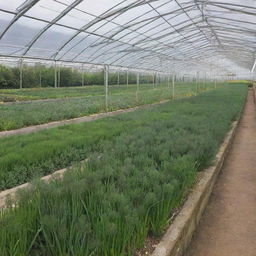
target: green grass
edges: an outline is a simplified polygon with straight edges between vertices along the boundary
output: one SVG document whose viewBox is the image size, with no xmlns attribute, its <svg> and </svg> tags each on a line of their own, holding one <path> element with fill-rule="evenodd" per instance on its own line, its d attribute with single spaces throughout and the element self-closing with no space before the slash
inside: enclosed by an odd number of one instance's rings
<svg viewBox="0 0 256 256">
<path fill-rule="evenodd" d="M 38 133 L 30 136 L 22 136 L 1 140 L 1 147 L 7 147 L 7 152 L 13 150 L 13 156 L 9 155 L 10 162 L 23 161 L 22 157 L 27 155 L 24 164 L 30 161 L 31 171 L 50 158 L 53 164 L 56 159 L 66 159 L 69 154 L 78 159 L 90 156 L 89 162 L 73 168 L 65 174 L 63 180 L 54 180 L 47 184 L 37 181 L 29 191 L 21 191 L 16 201 L 9 201 L 7 209 L 1 212 L 0 223 L 0 256 L 7 256 L 100 256 L 116 256 L 133 255 L 135 249 L 141 247 L 148 234 L 159 235 L 165 228 L 172 209 L 179 205 L 184 195 L 192 185 L 197 171 L 209 166 L 232 121 L 237 118 L 246 94 L 246 87 L 234 85 L 206 92 L 194 97 L 172 101 L 159 106 L 96 121 L 92 123 L 72 125 Z M 19 156 L 23 147 L 24 153 L 19 160 L 10 161 L 12 157 Z M 46 154 L 50 150 L 48 158 L 40 159 L 41 150 Z M 86 153 L 80 155 L 76 149 L 83 149 Z M 31 162 L 36 156 L 38 161 Z"/>
<path fill-rule="evenodd" d="M 104 86 L 94 85 L 93 86 L 75 87 L 48 88 L 39 88 L 17 89 L 4 89 L 0 90 L 0 100 L 5 101 L 3 102 L 12 101 L 36 100 L 38 99 L 51 99 L 77 97 L 84 97 L 98 95 L 104 95 L 105 91 Z M 137 85 L 131 84 L 127 85 L 123 84 L 124 85 L 109 85 L 109 91 L 113 94 L 123 92 L 132 92 L 136 91 Z M 149 84 L 140 84 L 139 86 L 140 90 L 146 90 L 161 87 L 167 87 L 166 82 L 161 84 L 155 84 L 157 85 Z M 176 86 L 183 86 L 190 85 L 191 87 L 195 87 L 195 84 L 190 82 L 176 82 Z M 200 85 L 203 86 L 203 84 Z M 6 99 L 3 98 L 6 97 Z"/>
<path fill-rule="evenodd" d="M 22 100 L 28 100 L 49 99 L 53 99 L 71 97 L 84 97 L 96 95 L 104 95 L 104 86 L 93 85 L 95 86 L 73 87 L 50 88 L 41 88 L 17 89 L 6 89 L 0 90 L 0 95 L 4 96 L 6 95 L 10 97 L 22 97 Z M 122 86 L 110 86 L 114 93 L 115 92 L 119 92 L 123 90 L 128 86 L 124 85 Z M 132 90 L 135 86 L 136 85 L 129 85 L 129 89 Z"/>
<path fill-rule="evenodd" d="M 104 95 L 105 91 L 104 86 L 94 85 L 93 86 L 75 87 L 48 88 L 43 88 L 17 89 L 6 89 L 0 90 L 0 96 L 7 96 L 10 98 L 20 97 L 21 100 L 25 100 L 52 99 L 66 98 L 75 97 L 84 97 L 100 95 Z M 132 84 L 128 85 L 110 85 L 109 90 L 112 94 L 124 92 L 132 92 L 136 91 L 136 85 Z M 159 85 L 145 84 L 140 84 L 140 90 L 146 90 L 155 88 Z M 164 84 L 161 84 L 160 87 Z"/>
<path fill-rule="evenodd" d="M 105 95 L 93 95 L 94 92 L 90 91 L 87 97 L 83 96 L 79 98 L 70 97 L 66 98 L 60 98 L 56 101 L 44 102 L 39 102 L 35 101 L 30 103 L 22 103 L 9 105 L 5 104 L 0 105 L 0 131 L 16 129 L 32 125 L 36 125 L 53 121 L 69 119 L 88 115 L 105 111 Z M 128 88 L 119 86 L 120 87 L 114 89 L 110 86 L 108 101 L 108 111 L 131 107 L 155 102 L 166 99 L 170 99 L 172 96 L 172 89 L 168 88 L 166 84 L 162 84 L 157 86 L 147 85 L 142 85 L 136 97 L 136 87 L 132 86 Z M 194 95 L 195 93 L 195 84 L 181 84 L 176 86 L 175 93 L 176 97 Z M 88 88 L 58 88 L 60 89 L 42 89 L 43 93 L 54 91 L 53 95 L 57 96 L 55 93 L 60 92 L 58 96 L 62 95 L 73 95 L 81 90 L 87 90 Z M 97 91 L 105 89 L 99 86 L 89 88 L 90 90 L 99 90 Z M 37 90 L 32 90 L 25 89 L 20 92 L 37 92 Z M 207 88 L 213 87 L 213 84 L 208 84 Z"/>
<path fill-rule="evenodd" d="M 247 84 L 247 85 L 251 82 L 248 80 L 229 80 L 228 83 L 233 84 Z"/>
</svg>

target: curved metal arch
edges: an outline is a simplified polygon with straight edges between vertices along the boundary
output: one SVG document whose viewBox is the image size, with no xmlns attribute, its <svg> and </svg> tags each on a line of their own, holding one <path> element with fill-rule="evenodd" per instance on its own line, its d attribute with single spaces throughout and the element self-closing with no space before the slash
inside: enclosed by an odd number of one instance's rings
<svg viewBox="0 0 256 256">
<path fill-rule="evenodd" d="M 29 10 L 38 2 L 41 0 L 30 0 L 30 1 L 26 1 L 23 5 L 25 6 L 20 6 L 20 9 L 18 6 L 18 12 L 10 22 L 4 30 L 0 35 L 0 41 L 3 37 L 16 21 L 20 18 Z M 27 4 L 25 3 L 27 2 Z"/>
<path fill-rule="evenodd" d="M 129 29 L 130 28 L 137 25 L 142 24 L 141 27 L 145 26 L 155 21 L 156 20 L 162 18 L 158 15 L 155 16 L 150 18 L 148 18 L 139 22 L 136 22 L 129 25 Z M 163 16 L 167 16 L 171 14 L 175 14 L 175 13 L 180 10 L 174 10 L 174 11 L 163 14 Z M 79 52 L 79 54 L 77 54 L 73 60 L 83 53 L 85 50 L 89 48 L 90 47 L 86 47 L 86 48 Z M 133 45 L 132 46 L 139 49 L 137 45 L 139 43 L 144 41 L 142 40 L 140 40 L 140 41 Z M 114 33 L 116 34 L 109 36 L 112 38 L 118 33 Z M 172 26 L 177 33 L 178 31 L 174 28 L 176 27 Z M 183 36 L 185 38 L 183 39 L 188 39 L 188 38 Z M 123 38 L 127 35 L 125 35 L 121 38 Z M 132 40 L 136 37 L 132 38 L 130 39 Z M 119 31 L 119 34 L 121 32 L 123 31 Z M 154 40 L 155 42 L 155 39 L 151 39 Z M 108 41 L 105 42 L 108 43 Z M 143 23 L 146 22 L 145 24 Z M 102 48 L 104 47 L 103 45 Z M 104 43 L 103 41 L 102 43 Z"/>
<path fill-rule="evenodd" d="M 111 3 L 105 12 L 94 16 L 93 20 L 79 29 L 69 24 L 64 25 L 57 22 L 63 17 L 68 16 L 71 9 L 79 10 L 78 4 L 84 0 L 73 0 L 71 4 L 63 3 L 68 6 L 51 21 L 26 14 L 30 9 L 41 0 L 26 0 L 15 12 L 8 10 L 1 10 L 14 16 L 0 35 L 0 41 L 16 21 L 23 17 L 48 23 L 45 27 L 24 46 L 10 45 L 10 49 L 18 49 L 10 55 L 22 58 L 32 57 L 29 50 L 34 47 L 37 40 L 54 25 L 74 30 L 74 34 L 54 53 L 47 51 L 53 55 L 48 60 L 64 60 L 69 52 L 71 57 L 67 57 L 72 62 L 77 62 L 85 56 L 90 57 L 81 61 L 85 63 L 87 59 L 91 63 L 104 62 L 98 64 L 108 64 L 138 67 L 142 66 L 146 68 L 158 70 L 165 69 L 172 64 L 179 68 L 187 65 L 210 69 L 208 60 L 218 63 L 220 70 L 234 70 L 240 66 L 250 70 L 255 60 L 256 50 L 255 41 L 256 23 L 250 18 L 256 16 L 256 6 L 250 0 L 244 0 L 243 4 L 237 3 L 233 0 L 228 1 L 220 0 L 139 0 L 120 0 L 117 4 Z M 148 8 L 143 11 L 133 15 L 126 23 L 118 24 L 116 19 L 135 7 L 143 7 L 143 5 L 151 7 L 152 11 Z M 117 29 L 113 32 L 109 29 L 102 34 L 95 29 L 89 29 L 98 24 L 102 28 L 109 23 L 115 24 Z M 82 33 L 86 36 L 73 45 L 69 43 Z M 83 48 L 83 42 L 88 42 L 90 34 L 98 37 Z M 166 11 L 162 6 L 172 2 L 170 11 Z M 148 32 L 159 25 L 156 36 Z M 174 15 L 167 14 L 171 11 L 175 11 Z M 90 48 L 89 54 L 83 54 Z M 239 19 L 232 18 L 232 13 Z M 47 0 L 58 2 L 63 0 Z M 147 25 L 147 29 L 140 29 Z M 183 17 L 180 23 L 179 16 Z M 2 44 L 3 49 L 7 46 Z M 40 56 L 35 53 L 35 57 Z M 187 61 L 186 64 L 182 59 Z M 150 15 L 146 15 L 149 11 Z"/>
<path fill-rule="evenodd" d="M 114 22 L 114 21 L 112 20 L 122 14 L 117 15 L 110 20 L 106 19 L 106 22 L 99 27 L 94 30 L 93 32 L 95 32 L 100 28 L 101 28 L 107 24 L 108 23 L 112 23 L 118 26 L 130 31 L 130 33 L 134 33 L 132 32 L 139 33 L 135 30 L 132 30 L 132 29 L 128 27 L 128 24 L 132 22 L 134 20 L 139 18 L 148 13 L 150 12 L 148 11 L 143 14 L 138 16 L 130 21 L 124 26 Z M 73 46 L 62 55 L 62 56 L 58 58 L 61 59 L 67 54 L 76 46 L 80 43 L 84 41 L 87 38 L 82 38 L 78 43 Z M 77 55 L 83 54 L 81 53 L 84 51 L 89 47 L 87 47 Z M 102 39 L 100 38 L 95 41 L 96 44 L 96 41 L 100 41 Z M 160 5 L 161 7 L 165 5 L 166 3 L 162 4 L 164 5 Z M 105 33 L 105 34 L 106 35 L 108 32 Z M 122 37 L 118 39 L 122 39 Z M 127 36 L 129 34 L 128 32 Z M 71 42 L 73 40 L 72 38 Z M 75 59 L 74 57 L 73 60 Z"/>
<path fill-rule="evenodd" d="M 39 38 L 49 29 L 54 25 L 67 14 L 83 1 L 84 0 L 77 0 L 70 5 L 62 12 L 41 30 L 28 44 L 27 46 L 26 44 L 26 49 L 24 53 L 23 52 L 23 56 L 27 54 L 27 53 Z"/>
<path fill-rule="evenodd" d="M 59 48 L 55 54 L 55 56 L 69 43 L 83 31 L 85 31 L 94 25 L 95 25 L 101 21 L 116 15 L 120 13 L 122 13 L 126 11 L 139 6 L 142 5 L 142 1 L 141 0 L 137 0 L 134 4 L 125 8 L 120 8 L 116 10 L 112 10 L 117 6 L 121 4 L 116 5 L 107 11 L 90 22 L 81 28 L 80 27 L 80 31 L 78 31 L 71 37 Z M 148 0 L 151 1 L 157 1 L 155 0 Z M 125 2 L 125 0 L 121 2 L 121 3 Z"/>
</svg>

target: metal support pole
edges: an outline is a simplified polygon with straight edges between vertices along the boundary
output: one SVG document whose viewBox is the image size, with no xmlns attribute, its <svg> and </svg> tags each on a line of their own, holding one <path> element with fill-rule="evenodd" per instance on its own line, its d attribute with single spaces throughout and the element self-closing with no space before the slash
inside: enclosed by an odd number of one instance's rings
<svg viewBox="0 0 256 256">
<path fill-rule="evenodd" d="M 84 65 L 82 63 L 82 86 L 84 86 Z"/>
<path fill-rule="evenodd" d="M 60 87 L 61 71 L 61 66 L 59 66 L 58 73 L 58 87 Z"/>
<path fill-rule="evenodd" d="M 207 87 L 206 84 L 206 72 L 205 75 L 204 79 L 205 91 Z"/>
<path fill-rule="evenodd" d="M 199 71 L 197 71 L 196 78 L 196 95 L 198 93 L 198 89 L 199 79 Z"/>
<path fill-rule="evenodd" d="M 174 100 L 175 96 L 175 81 L 174 77 L 175 79 L 175 75 L 173 72 L 172 77 L 172 97 Z"/>
<path fill-rule="evenodd" d="M 120 85 L 120 75 L 118 70 L 117 79 L 117 84 Z"/>
<path fill-rule="evenodd" d="M 40 66 L 39 80 L 40 87 L 42 87 L 42 71 Z"/>
<path fill-rule="evenodd" d="M 108 82 L 109 68 L 106 64 L 104 67 L 104 77 L 105 93 L 105 109 L 107 112 L 108 108 Z"/>
<path fill-rule="evenodd" d="M 55 74 L 54 81 L 54 87 L 57 88 L 57 64 L 55 60 L 55 64 L 54 73 Z"/>
<path fill-rule="evenodd" d="M 20 75 L 20 89 L 24 88 L 23 87 L 23 59 L 20 59 L 19 67 Z"/>
<path fill-rule="evenodd" d="M 140 75 L 138 71 L 137 76 L 137 80 L 136 78 L 137 82 L 136 95 L 136 100 L 138 103 L 138 94 L 139 88 L 139 84 L 140 80 L 139 82 L 140 78 Z"/>
<path fill-rule="evenodd" d="M 167 87 L 170 88 L 170 78 L 168 74 L 167 81 Z"/>
<path fill-rule="evenodd" d="M 129 81 L 129 71 L 127 69 L 127 73 L 126 76 L 127 74 L 126 81 L 127 79 L 126 83 L 127 81 L 127 87 L 128 89 Z"/>
<path fill-rule="evenodd" d="M 256 58 L 253 65 L 253 66 L 251 70 L 251 75 L 252 75 L 256 67 Z"/>
</svg>

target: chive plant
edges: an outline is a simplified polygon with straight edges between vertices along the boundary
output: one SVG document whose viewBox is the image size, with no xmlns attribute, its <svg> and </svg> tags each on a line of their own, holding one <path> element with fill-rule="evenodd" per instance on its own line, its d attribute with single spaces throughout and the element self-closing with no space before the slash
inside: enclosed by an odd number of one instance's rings
<svg viewBox="0 0 256 256">
<path fill-rule="evenodd" d="M 95 151 L 91 152 L 89 161 L 73 168 L 66 172 L 62 180 L 55 179 L 48 184 L 38 180 L 28 189 L 20 192 L 15 200 L 9 200 L 7 208 L 1 212 L 0 223 L 0 256 L 7 256 L 132 256 L 135 250 L 143 245 L 146 237 L 150 234 L 154 236 L 160 235 L 166 227 L 171 211 L 180 204 L 184 195 L 193 184 L 197 171 L 209 166 L 232 121 L 236 119 L 241 108 L 246 92 L 245 87 L 233 86 L 210 91 L 196 97 L 168 103 L 162 106 L 138 112 L 140 121 L 133 112 L 119 117 L 119 121 L 131 120 L 139 124 L 131 129 L 127 129 L 118 135 L 101 141 L 95 147 Z"/>
<path fill-rule="evenodd" d="M 53 94 L 53 97 L 62 96 L 55 101 L 49 101 L 45 102 L 39 101 L 34 101 L 29 103 L 22 103 L 10 105 L 0 104 L 0 131 L 8 130 L 55 121 L 69 119 L 88 115 L 105 111 L 105 99 L 103 87 L 97 86 L 97 91 L 89 91 L 86 97 L 86 93 L 77 98 L 71 97 L 64 97 L 66 94 L 63 88 L 59 89 L 54 93 L 59 93 L 62 95 L 57 95 Z M 138 97 L 139 99 L 139 103 L 136 99 L 135 94 L 135 87 L 133 86 L 127 90 L 125 86 L 114 89 L 110 88 L 108 100 L 108 110 L 111 111 L 124 108 L 133 107 L 139 105 L 148 104 L 162 100 L 172 99 L 171 90 L 165 85 L 160 85 L 156 88 L 153 88 L 152 85 L 141 85 Z M 176 97 L 187 96 L 195 95 L 194 86 L 188 84 L 177 86 L 176 93 Z M 49 91 L 55 91 L 53 88 Z M 47 90 L 43 93 L 46 94 Z M 40 90 L 35 92 L 40 92 Z"/>
<path fill-rule="evenodd" d="M 29 181 L 34 178 L 46 175 L 56 170 L 67 167 L 75 162 L 87 158 L 88 154 L 97 149 L 98 142 L 118 135 L 123 131 L 131 129 L 135 126 L 145 124 L 147 122 L 151 122 L 150 118 L 159 118 L 158 113 L 151 117 L 142 118 L 141 115 L 143 115 L 139 110 L 133 116 L 130 112 L 129 117 L 135 117 L 130 120 L 124 119 L 122 115 L 94 122 L 77 125 L 69 125 L 38 132 L 33 134 L 18 136 L 14 136 L 1 139 L 0 148 L 0 191 Z M 154 92 L 154 101 L 160 98 L 157 92 Z M 147 102 L 147 96 L 140 96 L 141 101 Z M 172 105 L 172 111 L 175 112 L 177 104 Z M 182 92 L 182 86 L 178 91 Z M 66 102 L 65 108 L 69 108 Z M 120 102 L 120 106 L 125 102 Z M 56 106 L 51 108 L 56 110 Z"/>
</svg>

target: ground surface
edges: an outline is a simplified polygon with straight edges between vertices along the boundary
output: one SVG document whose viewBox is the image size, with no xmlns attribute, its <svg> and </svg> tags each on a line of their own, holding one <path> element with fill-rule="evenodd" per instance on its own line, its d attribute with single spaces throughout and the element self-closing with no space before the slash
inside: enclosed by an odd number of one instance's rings
<svg viewBox="0 0 256 256">
<path fill-rule="evenodd" d="M 253 92 L 251 88 L 249 91 L 244 113 L 236 134 L 231 150 L 224 164 L 223 168 L 215 186 L 208 205 L 188 250 L 184 256 L 256 256 L 256 107 L 254 101 Z"/>
</svg>

